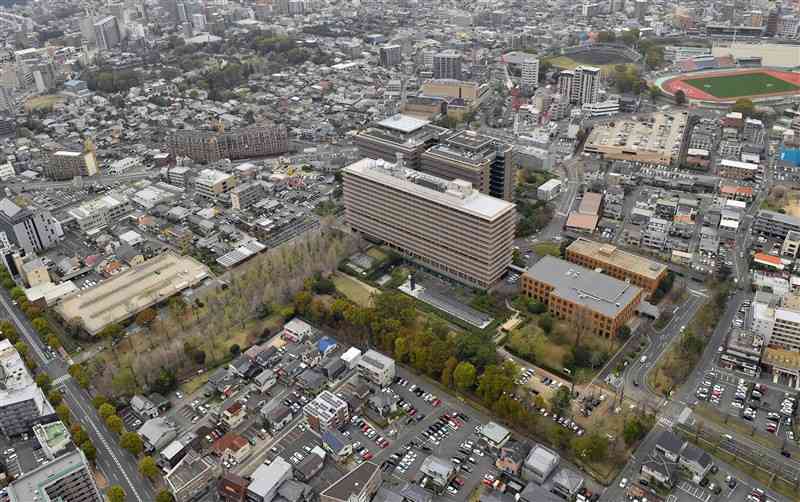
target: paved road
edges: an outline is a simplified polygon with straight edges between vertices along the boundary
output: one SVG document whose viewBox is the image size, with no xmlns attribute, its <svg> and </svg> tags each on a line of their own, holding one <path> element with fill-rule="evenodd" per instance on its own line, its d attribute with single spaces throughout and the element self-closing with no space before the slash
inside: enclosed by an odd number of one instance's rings
<svg viewBox="0 0 800 502">
<path fill-rule="evenodd" d="M 97 451 L 96 465 L 106 477 L 109 483 L 122 486 L 127 495 L 127 501 L 149 502 L 154 499 L 152 488 L 139 474 L 136 460 L 131 454 L 119 447 L 114 434 L 109 431 L 91 404 L 91 397 L 69 376 L 67 363 L 60 359 L 50 360 L 45 357 L 43 346 L 26 317 L 12 303 L 6 292 L 2 291 L 0 295 L 0 316 L 12 321 L 23 339 L 31 349 L 31 353 L 40 368 L 44 368 L 52 380 L 54 388 L 64 388 L 63 396 L 73 415 L 81 424 L 91 439 Z"/>
<path fill-rule="evenodd" d="M 126 173 L 117 175 L 103 175 L 83 178 L 77 182 L 79 186 L 83 185 L 98 184 L 104 185 L 122 182 L 128 182 L 158 177 L 160 173 L 156 168 L 145 172 Z M 13 181 L 5 183 L 13 189 L 20 189 L 24 191 L 29 191 L 49 189 L 67 188 L 76 187 L 76 182 L 71 180 L 67 181 Z"/>
</svg>

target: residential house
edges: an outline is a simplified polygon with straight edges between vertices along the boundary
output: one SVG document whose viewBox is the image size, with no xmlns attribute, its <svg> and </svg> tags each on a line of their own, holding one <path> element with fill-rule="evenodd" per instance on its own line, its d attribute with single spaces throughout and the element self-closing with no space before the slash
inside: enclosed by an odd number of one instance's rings
<svg viewBox="0 0 800 502">
<path fill-rule="evenodd" d="M 265 369 L 262 371 L 253 378 L 253 384 L 258 391 L 262 393 L 266 392 L 276 384 L 277 378 L 274 371 L 270 369 Z"/>
<path fill-rule="evenodd" d="M 421 473 L 428 476 L 433 484 L 440 489 L 444 489 L 452 480 L 455 475 L 455 469 L 452 462 L 433 455 L 430 455 L 424 459 L 420 469 Z"/>
<path fill-rule="evenodd" d="M 567 500 L 573 500 L 584 485 L 584 478 L 572 470 L 563 467 L 554 474 L 552 491 Z"/>
<path fill-rule="evenodd" d="M 526 443 L 514 440 L 510 440 L 505 445 L 501 447 L 495 465 L 499 470 L 514 476 L 519 476 L 526 458 L 530 451 L 530 446 Z"/>
<path fill-rule="evenodd" d="M 229 432 L 224 435 L 215 441 L 211 447 L 215 454 L 223 461 L 230 460 L 234 460 L 238 463 L 245 459 L 251 453 L 252 448 L 247 439 L 237 434 Z"/>
<path fill-rule="evenodd" d="M 241 354 L 230 362 L 228 367 L 230 372 L 234 375 L 241 378 L 245 378 L 250 370 L 252 366 L 252 362 L 250 358 L 243 354 Z"/>
<path fill-rule="evenodd" d="M 313 396 L 319 393 L 325 387 L 327 380 L 323 374 L 315 370 L 309 368 L 298 375 L 296 379 L 296 385 L 306 393 Z"/>
<path fill-rule="evenodd" d="M 660 453 L 668 460 L 672 462 L 677 462 L 684 443 L 683 440 L 674 433 L 670 431 L 662 431 L 658 436 L 655 447 L 656 452 Z"/>
<path fill-rule="evenodd" d="M 397 403 L 393 396 L 384 392 L 376 392 L 369 397 L 368 402 L 369 408 L 375 411 L 381 418 L 387 418 L 397 411 Z"/>
<path fill-rule="evenodd" d="M 651 482 L 655 481 L 667 487 L 674 487 L 677 481 L 677 464 L 673 461 L 671 461 L 662 454 L 657 454 L 642 464 L 640 472 L 643 478 Z"/>
<path fill-rule="evenodd" d="M 687 442 L 686 442 L 681 451 L 678 465 L 684 468 L 691 473 L 693 483 L 700 483 L 709 473 L 713 465 L 711 456 L 703 450 Z"/>
<path fill-rule="evenodd" d="M 302 461 L 295 466 L 294 473 L 294 477 L 300 481 L 307 482 L 309 481 L 321 471 L 324 465 L 324 461 L 325 453 L 312 450 L 312 452 L 304 457 Z"/>
<path fill-rule="evenodd" d="M 245 479 L 231 472 L 225 472 L 222 476 L 217 486 L 217 493 L 218 497 L 221 502 L 244 502 L 246 498 L 248 481 Z"/>
<path fill-rule="evenodd" d="M 177 429 L 176 425 L 165 417 L 157 417 L 146 421 L 137 432 L 142 438 L 144 445 L 146 451 L 158 451 L 162 449 L 172 442 L 177 436 Z"/>
<path fill-rule="evenodd" d="M 146 397 L 139 395 L 134 395 L 130 403 L 132 411 L 145 420 L 148 419 L 157 417 L 159 414 L 157 407 Z"/>
<path fill-rule="evenodd" d="M 522 477 L 527 481 L 539 484 L 543 484 L 557 468 L 560 462 L 560 456 L 555 452 L 540 445 L 535 445 L 531 450 L 522 468 Z"/>
<path fill-rule="evenodd" d="M 286 406 L 281 403 L 268 403 L 261 409 L 261 414 L 270 430 L 273 434 L 276 432 L 281 430 L 290 423 L 293 417 L 291 410 Z"/>
<path fill-rule="evenodd" d="M 298 318 L 294 318 L 284 325 L 282 337 L 286 340 L 299 343 L 311 338 L 313 336 L 314 330 L 312 326 Z"/>
<path fill-rule="evenodd" d="M 246 415 L 246 407 L 241 402 L 237 401 L 224 410 L 222 416 L 222 420 L 231 430 L 242 423 Z"/>
</svg>

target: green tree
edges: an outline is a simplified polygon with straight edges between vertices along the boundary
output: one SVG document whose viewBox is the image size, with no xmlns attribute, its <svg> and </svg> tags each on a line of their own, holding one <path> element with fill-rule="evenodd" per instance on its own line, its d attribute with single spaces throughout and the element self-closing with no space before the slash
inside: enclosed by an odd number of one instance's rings
<svg viewBox="0 0 800 502">
<path fill-rule="evenodd" d="M 159 473 L 159 469 L 156 462 L 152 456 L 144 456 L 139 462 L 138 467 L 141 474 L 146 477 L 152 480 L 156 478 Z"/>
<path fill-rule="evenodd" d="M 117 485 L 113 485 L 107 490 L 106 495 L 109 502 L 125 502 L 126 494 L 124 490 L 121 486 Z"/>
<path fill-rule="evenodd" d="M 81 364 L 74 364 L 69 367 L 68 371 L 70 375 L 76 380 L 81 387 L 86 388 L 90 385 L 91 381 L 89 376 L 84 368 Z M 101 398 L 99 399 L 104 399 L 103 396 L 97 395 L 94 399 Z"/>
<path fill-rule="evenodd" d="M 47 373 L 42 372 L 36 375 L 35 381 L 38 386 L 42 388 L 43 392 L 49 392 L 51 383 L 51 379 Z"/>
<path fill-rule="evenodd" d="M 115 415 L 110 415 L 112 416 L 107 417 L 105 421 L 108 428 L 114 433 L 121 434 L 124 428 L 124 422 L 119 416 Z"/>
<path fill-rule="evenodd" d="M 19 341 L 15 344 L 15 348 L 19 354 L 23 357 L 27 356 L 29 352 L 29 346 L 23 342 Z"/>
<path fill-rule="evenodd" d="M 50 334 L 46 339 L 46 343 L 51 347 L 54 349 L 57 349 L 61 347 L 61 343 L 59 338 L 55 335 L 54 334 Z"/>
<path fill-rule="evenodd" d="M 135 456 L 137 456 L 143 451 L 144 447 L 143 441 L 141 437 L 135 432 L 125 432 L 121 434 L 120 442 L 120 446 L 130 452 Z"/>
<path fill-rule="evenodd" d="M 453 372 L 453 380 L 457 388 L 463 391 L 470 389 L 475 384 L 476 374 L 476 368 L 470 363 L 465 361 L 458 364 Z"/>
<path fill-rule="evenodd" d="M 597 37 L 597 41 L 603 43 L 614 43 L 616 40 L 616 34 L 612 31 L 600 31 Z"/>
<path fill-rule="evenodd" d="M 450 356 L 447 360 L 441 374 L 440 381 L 442 385 L 448 388 L 452 388 L 454 384 L 453 379 L 453 374 L 458 364 L 458 360 L 454 357 Z"/>
<path fill-rule="evenodd" d="M 47 320 L 41 317 L 37 317 L 30 322 L 36 332 L 41 336 L 47 333 L 49 333 L 50 329 L 49 324 Z"/>
<path fill-rule="evenodd" d="M 679 89 L 674 95 L 675 101 L 677 105 L 681 106 L 685 105 L 687 101 L 687 97 L 684 91 Z"/>
<path fill-rule="evenodd" d="M 626 445 L 631 446 L 645 436 L 647 432 L 645 425 L 640 421 L 638 417 L 635 417 L 625 422 L 623 430 L 623 437 Z"/>
<path fill-rule="evenodd" d="M 89 440 L 89 436 L 81 426 L 77 422 L 71 426 L 70 431 L 72 439 L 75 444 L 80 445 Z"/>
<path fill-rule="evenodd" d="M 88 439 L 79 445 L 87 459 L 90 463 L 94 463 L 96 459 L 97 453 L 96 449 L 92 442 Z"/>
<path fill-rule="evenodd" d="M 754 104 L 752 100 L 747 98 L 739 98 L 732 107 L 732 111 L 742 113 L 742 115 L 746 117 L 750 117 L 754 114 L 755 110 Z"/>
<path fill-rule="evenodd" d="M 104 404 L 108 402 L 108 401 L 105 397 L 105 396 L 98 394 L 92 398 L 92 404 L 94 408 L 99 410 L 100 407 Z M 71 366 L 70 371 L 72 368 Z"/>
<path fill-rule="evenodd" d="M 100 417 L 104 420 L 111 416 L 116 414 L 116 408 L 112 404 L 108 403 L 103 403 L 105 404 L 100 405 L 98 409 L 98 413 Z"/>
<path fill-rule="evenodd" d="M 631 46 L 635 45 L 638 41 L 640 36 L 640 32 L 637 28 L 633 28 L 627 30 L 623 32 L 621 37 L 623 42 L 627 45 Z"/>
<path fill-rule="evenodd" d="M 661 46 L 651 46 L 647 51 L 645 55 L 645 62 L 648 68 L 653 69 L 659 68 L 664 65 L 664 48 Z"/>
<path fill-rule="evenodd" d="M 97 335 L 98 337 L 106 339 L 109 338 L 115 338 L 121 335 L 123 331 L 123 329 L 120 325 L 116 323 L 112 323 L 101 330 Z"/>
<path fill-rule="evenodd" d="M 607 458 L 609 445 L 607 437 L 596 433 L 592 433 L 581 437 L 575 437 L 572 442 L 572 448 L 576 455 L 594 462 L 604 461 Z"/>
<path fill-rule="evenodd" d="M 16 286 L 12 288 L 11 287 L 10 294 L 13 300 L 19 300 L 20 298 L 25 297 L 25 293 L 24 292 L 20 287 Z"/>
<path fill-rule="evenodd" d="M 58 406 L 63 400 L 63 396 L 59 391 L 54 389 L 49 391 L 47 395 L 49 403 L 54 406 Z"/>
<path fill-rule="evenodd" d="M 569 412 L 572 399 L 571 392 L 567 386 L 560 386 L 552 399 L 552 412 L 563 417 Z"/>
<path fill-rule="evenodd" d="M 155 501 L 156 502 L 175 502 L 174 495 L 173 497 L 172 493 L 167 490 L 161 490 L 157 495 Z"/>
<path fill-rule="evenodd" d="M 241 347 L 237 344 L 232 344 L 229 348 L 229 350 L 230 354 L 234 357 L 236 357 L 241 354 Z"/>
<path fill-rule="evenodd" d="M 55 409 L 56 413 L 61 421 L 66 425 L 70 425 L 70 411 L 68 407 L 65 403 L 60 403 Z"/>
</svg>

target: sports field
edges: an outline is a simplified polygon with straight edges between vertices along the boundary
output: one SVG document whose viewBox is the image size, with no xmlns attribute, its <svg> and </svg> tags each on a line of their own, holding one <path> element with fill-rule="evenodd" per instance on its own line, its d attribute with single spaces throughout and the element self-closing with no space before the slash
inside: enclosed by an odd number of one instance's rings
<svg viewBox="0 0 800 502">
<path fill-rule="evenodd" d="M 800 90 L 800 86 L 794 84 L 771 75 L 765 72 L 753 72 L 753 73 L 712 76 L 704 78 L 687 79 L 683 80 L 684 83 L 717 98 L 731 98 L 743 96 L 753 96 L 787 92 Z"/>
</svg>

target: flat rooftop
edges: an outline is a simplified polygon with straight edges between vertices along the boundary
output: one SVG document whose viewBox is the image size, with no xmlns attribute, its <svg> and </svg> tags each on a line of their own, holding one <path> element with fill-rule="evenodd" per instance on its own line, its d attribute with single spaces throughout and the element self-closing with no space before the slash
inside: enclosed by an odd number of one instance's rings
<svg viewBox="0 0 800 502">
<path fill-rule="evenodd" d="M 615 119 L 604 124 L 595 126 L 587 139 L 585 148 L 586 152 L 596 152 L 605 154 L 613 158 L 615 154 L 627 156 L 634 155 L 660 157 L 664 158 L 678 156 L 687 121 L 687 115 L 683 113 L 656 113 L 642 118 L 622 119 Z"/>
<path fill-rule="evenodd" d="M 409 134 L 422 128 L 430 123 L 430 121 L 417 118 L 409 115 L 398 114 L 381 121 L 376 124 L 384 128 L 398 131 L 407 134 Z"/>
<path fill-rule="evenodd" d="M 524 273 L 534 280 L 553 286 L 555 295 L 573 303 L 584 306 L 607 317 L 616 317 L 621 311 L 638 297 L 642 290 L 631 284 L 552 256 L 545 256 Z"/>
<path fill-rule="evenodd" d="M 166 252 L 126 271 L 88 290 L 79 291 L 63 299 L 56 309 L 64 319 L 79 318 L 89 333 L 95 334 L 109 324 L 123 320 L 154 304 L 164 300 L 188 287 L 194 286 L 210 275 L 207 267 L 193 258 L 178 255 L 173 252 Z"/>
<path fill-rule="evenodd" d="M 38 500 L 49 500 L 45 492 L 46 488 L 55 482 L 81 470 L 87 470 L 86 477 L 91 478 L 85 458 L 80 450 L 76 449 L 68 454 L 62 455 L 49 462 L 43 464 L 38 468 L 21 476 L 10 484 L 8 488 L 8 494 L 11 502 L 28 502 Z"/>
<path fill-rule="evenodd" d="M 657 262 L 620 249 L 611 244 L 598 242 L 583 238 L 578 238 L 567 248 L 567 252 L 571 251 L 620 268 L 644 277 L 655 280 L 667 269 L 666 265 L 661 264 Z"/>
<path fill-rule="evenodd" d="M 361 487 L 366 485 L 379 469 L 378 465 L 371 462 L 365 462 L 352 471 L 351 471 L 322 492 L 321 495 L 343 501 L 347 501 L 351 499 L 351 495 L 360 493 Z"/>
<path fill-rule="evenodd" d="M 378 159 L 363 159 L 346 167 L 343 172 L 383 185 L 405 192 L 422 199 L 426 199 L 447 207 L 487 220 L 493 220 L 509 211 L 514 211 L 515 204 L 483 194 L 471 187 L 469 183 L 459 180 L 450 181 L 417 171 L 400 167 L 395 164 Z"/>
</svg>

